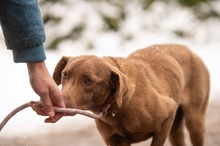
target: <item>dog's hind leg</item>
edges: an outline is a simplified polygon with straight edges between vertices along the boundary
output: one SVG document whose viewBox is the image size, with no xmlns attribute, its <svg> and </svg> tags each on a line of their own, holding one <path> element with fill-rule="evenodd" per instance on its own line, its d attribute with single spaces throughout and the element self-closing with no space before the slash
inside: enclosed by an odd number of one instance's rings
<svg viewBox="0 0 220 146">
<path fill-rule="evenodd" d="M 184 117 L 182 108 L 180 107 L 182 106 L 180 106 L 177 111 L 176 114 L 172 127 L 170 132 L 169 139 L 172 145 L 175 146 L 186 146 L 185 143 L 184 138 L 183 125 L 184 127 L 183 117 Z"/>
<path fill-rule="evenodd" d="M 199 113 L 194 111 L 192 112 L 189 111 L 191 110 L 186 110 L 190 112 L 187 112 L 189 113 L 185 112 L 186 114 L 185 118 L 186 120 L 186 126 L 189 131 L 190 136 L 192 144 L 194 145 L 192 146 L 203 146 L 204 144 L 204 134 L 205 130 L 204 125 L 205 127 L 204 122 L 202 118 Z"/>
<path fill-rule="evenodd" d="M 207 106 L 209 96 L 210 84 L 210 78 L 209 73 L 203 62 L 202 62 L 200 58 L 194 55 L 191 59 L 191 74 L 186 87 L 185 88 L 185 93 L 189 96 L 185 96 L 182 100 L 182 106 L 186 123 L 186 126 L 189 131 L 190 136 L 193 146 L 204 146 L 205 132 L 205 114 Z"/>
<path fill-rule="evenodd" d="M 187 104 L 183 104 L 183 108 L 184 116 L 186 122 L 186 126 L 189 132 L 192 144 L 194 145 L 192 146 L 204 146 L 204 142 L 205 126 L 205 113 L 207 105 L 208 99 L 208 92 L 206 96 L 203 94 L 199 94 L 197 93 L 202 93 L 195 90 L 192 90 L 192 93 L 191 93 L 189 98 L 191 99 Z M 200 97 L 200 98 L 196 98 L 196 97 Z M 201 98 L 202 96 L 204 98 Z"/>
<path fill-rule="evenodd" d="M 191 82 L 189 89 L 189 96 L 183 99 L 186 99 L 182 105 L 184 116 L 186 122 L 186 126 L 189 132 L 191 141 L 193 145 L 194 146 L 204 146 L 205 132 L 205 115 L 208 101 L 209 93 L 209 82 L 207 81 L 205 81 L 205 77 L 201 77 L 200 80 L 196 79 L 199 77 L 197 75 L 195 79 L 194 77 L 194 82 Z M 204 80 L 202 83 L 201 80 L 204 79 Z"/>
</svg>

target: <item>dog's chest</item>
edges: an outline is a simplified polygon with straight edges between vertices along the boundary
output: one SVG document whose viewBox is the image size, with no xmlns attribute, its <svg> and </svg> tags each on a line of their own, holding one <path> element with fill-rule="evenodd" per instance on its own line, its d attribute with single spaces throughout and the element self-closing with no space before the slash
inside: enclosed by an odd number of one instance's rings
<svg viewBox="0 0 220 146">
<path fill-rule="evenodd" d="M 128 126 L 128 125 L 123 122 L 123 123 L 119 120 L 117 120 L 117 118 L 110 121 L 112 122 L 111 125 L 112 129 L 114 129 L 115 134 L 119 135 L 127 139 L 128 139 L 133 142 L 137 142 L 145 140 L 151 137 L 152 137 L 153 133 L 153 132 L 146 130 L 142 130 L 146 128 L 142 127 L 140 131 L 136 126 L 137 129 L 133 131 L 129 130 L 131 129 L 132 129 L 132 128 Z M 135 126 L 131 124 L 130 126 Z M 128 120 L 127 122 L 129 122 Z"/>
<path fill-rule="evenodd" d="M 145 140 L 151 137 L 152 137 L 153 133 L 151 132 L 146 131 L 142 132 L 137 132 L 139 131 L 133 132 L 131 132 L 126 129 L 122 124 L 120 127 L 120 131 L 122 132 L 124 137 L 127 139 L 129 139 L 133 142 L 137 142 Z"/>
</svg>

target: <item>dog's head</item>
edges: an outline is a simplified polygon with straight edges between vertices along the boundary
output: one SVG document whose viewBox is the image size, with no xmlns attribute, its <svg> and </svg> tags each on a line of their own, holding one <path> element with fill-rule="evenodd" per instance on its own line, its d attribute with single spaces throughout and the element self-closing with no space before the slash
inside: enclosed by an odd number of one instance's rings
<svg viewBox="0 0 220 146">
<path fill-rule="evenodd" d="M 62 84 L 62 91 L 66 107 L 73 108 L 73 107 L 85 110 L 90 110 L 94 112 L 97 112 L 105 106 L 113 99 L 115 99 L 115 105 L 119 108 L 121 107 L 123 102 L 123 98 L 129 94 L 129 84 L 127 78 L 115 67 L 104 60 L 95 56 L 81 56 L 77 57 L 63 57 L 58 63 L 55 69 L 53 76 L 54 79 L 57 84 Z"/>
</svg>

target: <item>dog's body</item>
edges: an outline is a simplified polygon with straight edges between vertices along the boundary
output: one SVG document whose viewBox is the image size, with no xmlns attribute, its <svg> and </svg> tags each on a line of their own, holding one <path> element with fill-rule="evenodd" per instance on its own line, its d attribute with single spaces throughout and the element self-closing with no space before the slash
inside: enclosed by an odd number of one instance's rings
<svg viewBox="0 0 220 146">
<path fill-rule="evenodd" d="M 117 58 L 109 57 L 99 58 L 95 56 L 63 57 L 56 68 L 53 76 L 58 85 L 62 82 L 62 90 L 67 107 L 74 107 L 82 109 L 90 110 L 96 113 L 101 111 L 109 104 L 110 106 L 105 117 L 96 120 L 96 124 L 106 144 L 112 146 L 128 146 L 133 143 L 142 141 L 147 139 L 153 137 L 151 146 L 162 146 L 168 135 L 173 146 L 185 146 L 183 130 L 183 117 L 189 132 L 193 146 L 204 146 L 204 119 L 206 107 L 208 102 L 209 90 L 209 74 L 205 66 L 201 60 L 184 46 L 178 45 L 155 45 L 144 49 L 137 50 L 126 58 Z"/>
</svg>

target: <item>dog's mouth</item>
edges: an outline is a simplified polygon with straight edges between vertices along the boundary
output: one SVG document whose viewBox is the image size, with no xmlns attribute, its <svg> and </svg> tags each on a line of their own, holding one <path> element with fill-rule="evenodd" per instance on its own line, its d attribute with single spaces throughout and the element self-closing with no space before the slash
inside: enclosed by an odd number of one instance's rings
<svg viewBox="0 0 220 146">
<path fill-rule="evenodd" d="M 66 103 L 65 102 L 65 107 L 68 108 L 75 108 L 77 107 L 70 104 Z"/>
<path fill-rule="evenodd" d="M 65 99 L 64 97 L 64 101 L 66 108 L 73 108 L 83 110 L 87 110 L 92 111 L 92 110 L 95 106 L 86 105 L 85 103 L 83 104 L 77 104 L 75 101 L 71 100 L 69 99 L 71 98 Z"/>
<path fill-rule="evenodd" d="M 94 101 L 88 101 L 81 99 L 83 98 L 78 98 L 81 100 L 77 101 L 77 99 L 63 94 L 64 98 L 64 101 L 66 108 L 73 108 L 83 110 L 90 111 L 96 114 L 102 112 L 102 113 L 106 113 L 106 115 L 110 107 L 111 108 L 115 103 L 115 98 L 107 98 L 103 101 L 98 101 L 100 102 Z"/>
</svg>

